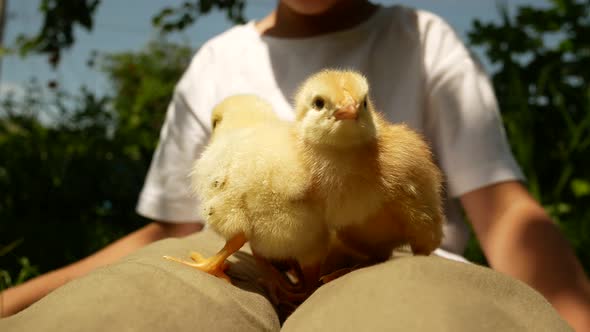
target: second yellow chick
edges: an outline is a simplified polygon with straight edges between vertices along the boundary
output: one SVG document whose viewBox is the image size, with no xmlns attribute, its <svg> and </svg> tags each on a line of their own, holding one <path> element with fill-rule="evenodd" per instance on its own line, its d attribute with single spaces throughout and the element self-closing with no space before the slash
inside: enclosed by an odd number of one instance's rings
<svg viewBox="0 0 590 332">
<path fill-rule="evenodd" d="M 440 245 L 442 238 L 442 227 L 444 220 L 441 195 L 442 177 L 438 168 L 434 163 L 429 147 L 419 134 L 402 124 L 390 124 L 375 111 L 369 96 L 369 84 L 365 77 L 354 71 L 326 70 L 312 76 L 303 83 L 296 97 L 297 127 L 298 133 L 305 146 L 303 155 L 306 163 L 312 170 L 314 185 L 325 204 L 325 214 L 329 227 L 336 232 L 341 243 L 377 260 L 387 259 L 394 248 L 406 243 L 410 244 L 414 254 L 428 255 Z"/>
</svg>

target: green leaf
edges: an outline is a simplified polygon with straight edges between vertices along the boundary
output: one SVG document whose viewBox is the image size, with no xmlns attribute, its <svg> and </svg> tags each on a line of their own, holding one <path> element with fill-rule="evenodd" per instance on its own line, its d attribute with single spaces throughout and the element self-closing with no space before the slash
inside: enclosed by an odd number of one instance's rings
<svg viewBox="0 0 590 332">
<path fill-rule="evenodd" d="M 574 195 L 579 198 L 582 197 L 590 195 L 590 181 L 588 181 L 580 179 L 575 179 L 571 181 L 571 189 Z"/>
<path fill-rule="evenodd" d="M 553 216 L 557 216 L 557 217 L 571 212 L 572 208 L 570 204 L 569 204 L 561 202 L 558 203 L 545 206 L 546 209 L 549 214 Z"/>
<path fill-rule="evenodd" d="M 23 238 L 16 240 L 3 247 L 0 248 L 0 256 L 4 256 L 9 253 L 11 252 L 23 242 Z"/>
</svg>

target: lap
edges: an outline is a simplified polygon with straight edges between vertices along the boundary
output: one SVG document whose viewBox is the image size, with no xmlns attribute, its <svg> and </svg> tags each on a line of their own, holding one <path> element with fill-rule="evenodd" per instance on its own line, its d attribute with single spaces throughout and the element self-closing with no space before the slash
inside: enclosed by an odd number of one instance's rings
<svg viewBox="0 0 590 332">
<path fill-rule="evenodd" d="M 207 256 L 214 254 L 223 246 L 224 241 L 208 229 L 186 238 L 163 240 L 148 246 L 112 265 L 99 269 L 56 290 L 21 313 L 0 321 L 0 331 L 83 331 L 128 330 L 157 331 L 166 330 L 185 331 L 276 331 L 280 329 L 277 315 L 256 281 L 260 274 L 247 247 L 229 259 L 232 263 L 228 272 L 234 282 L 235 286 L 180 264 L 164 260 L 161 255 L 187 257 L 189 250 L 196 250 Z M 556 331 L 567 330 L 567 326 L 547 302 L 537 293 L 524 284 L 486 268 L 433 257 L 401 257 L 378 265 L 353 272 L 321 287 L 288 318 L 283 327 L 284 331 L 387 330 L 420 331 L 509 331 L 513 330 Z"/>
<path fill-rule="evenodd" d="M 283 327 L 283 331 L 489 331 L 572 331 L 544 298 L 525 284 L 487 268 L 432 256 L 428 257 L 402 257 L 348 274 L 320 288 L 289 317 Z"/>
<path fill-rule="evenodd" d="M 110 330 L 167 331 L 276 331 L 280 329 L 278 319 L 274 309 L 255 282 L 258 276 L 254 261 L 247 249 L 231 258 L 232 263 L 229 273 L 235 281 L 237 288 L 222 280 L 195 270 L 183 265 L 163 259 L 163 255 L 187 257 L 190 250 L 198 251 L 206 256 L 213 254 L 223 246 L 223 240 L 208 230 L 182 239 L 170 239 L 159 241 L 146 247 L 114 264 L 99 269 L 84 277 L 72 281 L 48 295 L 22 312 L 0 321 L 0 331 L 99 331 Z"/>
</svg>

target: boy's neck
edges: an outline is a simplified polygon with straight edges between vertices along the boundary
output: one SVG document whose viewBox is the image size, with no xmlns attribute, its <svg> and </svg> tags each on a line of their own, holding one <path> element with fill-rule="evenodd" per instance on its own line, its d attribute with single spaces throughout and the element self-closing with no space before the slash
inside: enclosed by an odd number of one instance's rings
<svg viewBox="0 0 590 332">
<path fill-rule="evenodd" d="M 282 2 L 279 2 L 277 8 L 264 18 L 256 23 L 256 28 L 261 35 L 285 38 L 302 38 L 315 36 L 347 29 L 351 28 L 365 21 L 377 10 L 378 6 L 373 4 L 366 0 L 345 0 L 339 2 L 324 13 L 316 15 L 306 15 L 298 13 L 290 8 Z"/>
</svg>

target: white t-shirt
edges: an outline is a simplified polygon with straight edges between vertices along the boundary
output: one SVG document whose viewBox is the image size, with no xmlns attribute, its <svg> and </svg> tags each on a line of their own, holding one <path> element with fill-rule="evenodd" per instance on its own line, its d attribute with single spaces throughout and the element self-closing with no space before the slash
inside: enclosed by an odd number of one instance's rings
<svg viewBox="0 0 590 332">
<path fill-rule="evenodd" d="M 495 182 L 524 178 L 510 151 L 501 121 L 495 96 L 487 76 L 451 28 L 440 18 L 428 12 L 396 6 L 380 8 L 366 21 L 351 29 L 309 38 L 291 39 L 260 36 L 252 22 L 231 29 L 207 42 L 198 52 L 176 87 L 160 136 L 160 140 L 138 202 L 137 213 L 159 221 L 184 222 L 203 220 L 199 215 L 198 200 L 190 193 L 188 175 L 191 166 L 203 149 L 211 133 L 210 118 L 212 108 L 225 97 L 235 94 L 253 93 L 261 96 L 271 103 L 280 117 L 291 120 L 295 117 L 291 105 L 296 88 L 309 75 L 324 68 L 356 69 L 368 77 L 371 88 L 371 96 L 377 108 L 392 122 L 404 122 L 424 135 L 432 145 L 436 160 L 446 176 L 447 218 L 443 248 L 461 254 L 468 240 L 468 227 L 464 224 L 456 197 Z"/>
</svg>

